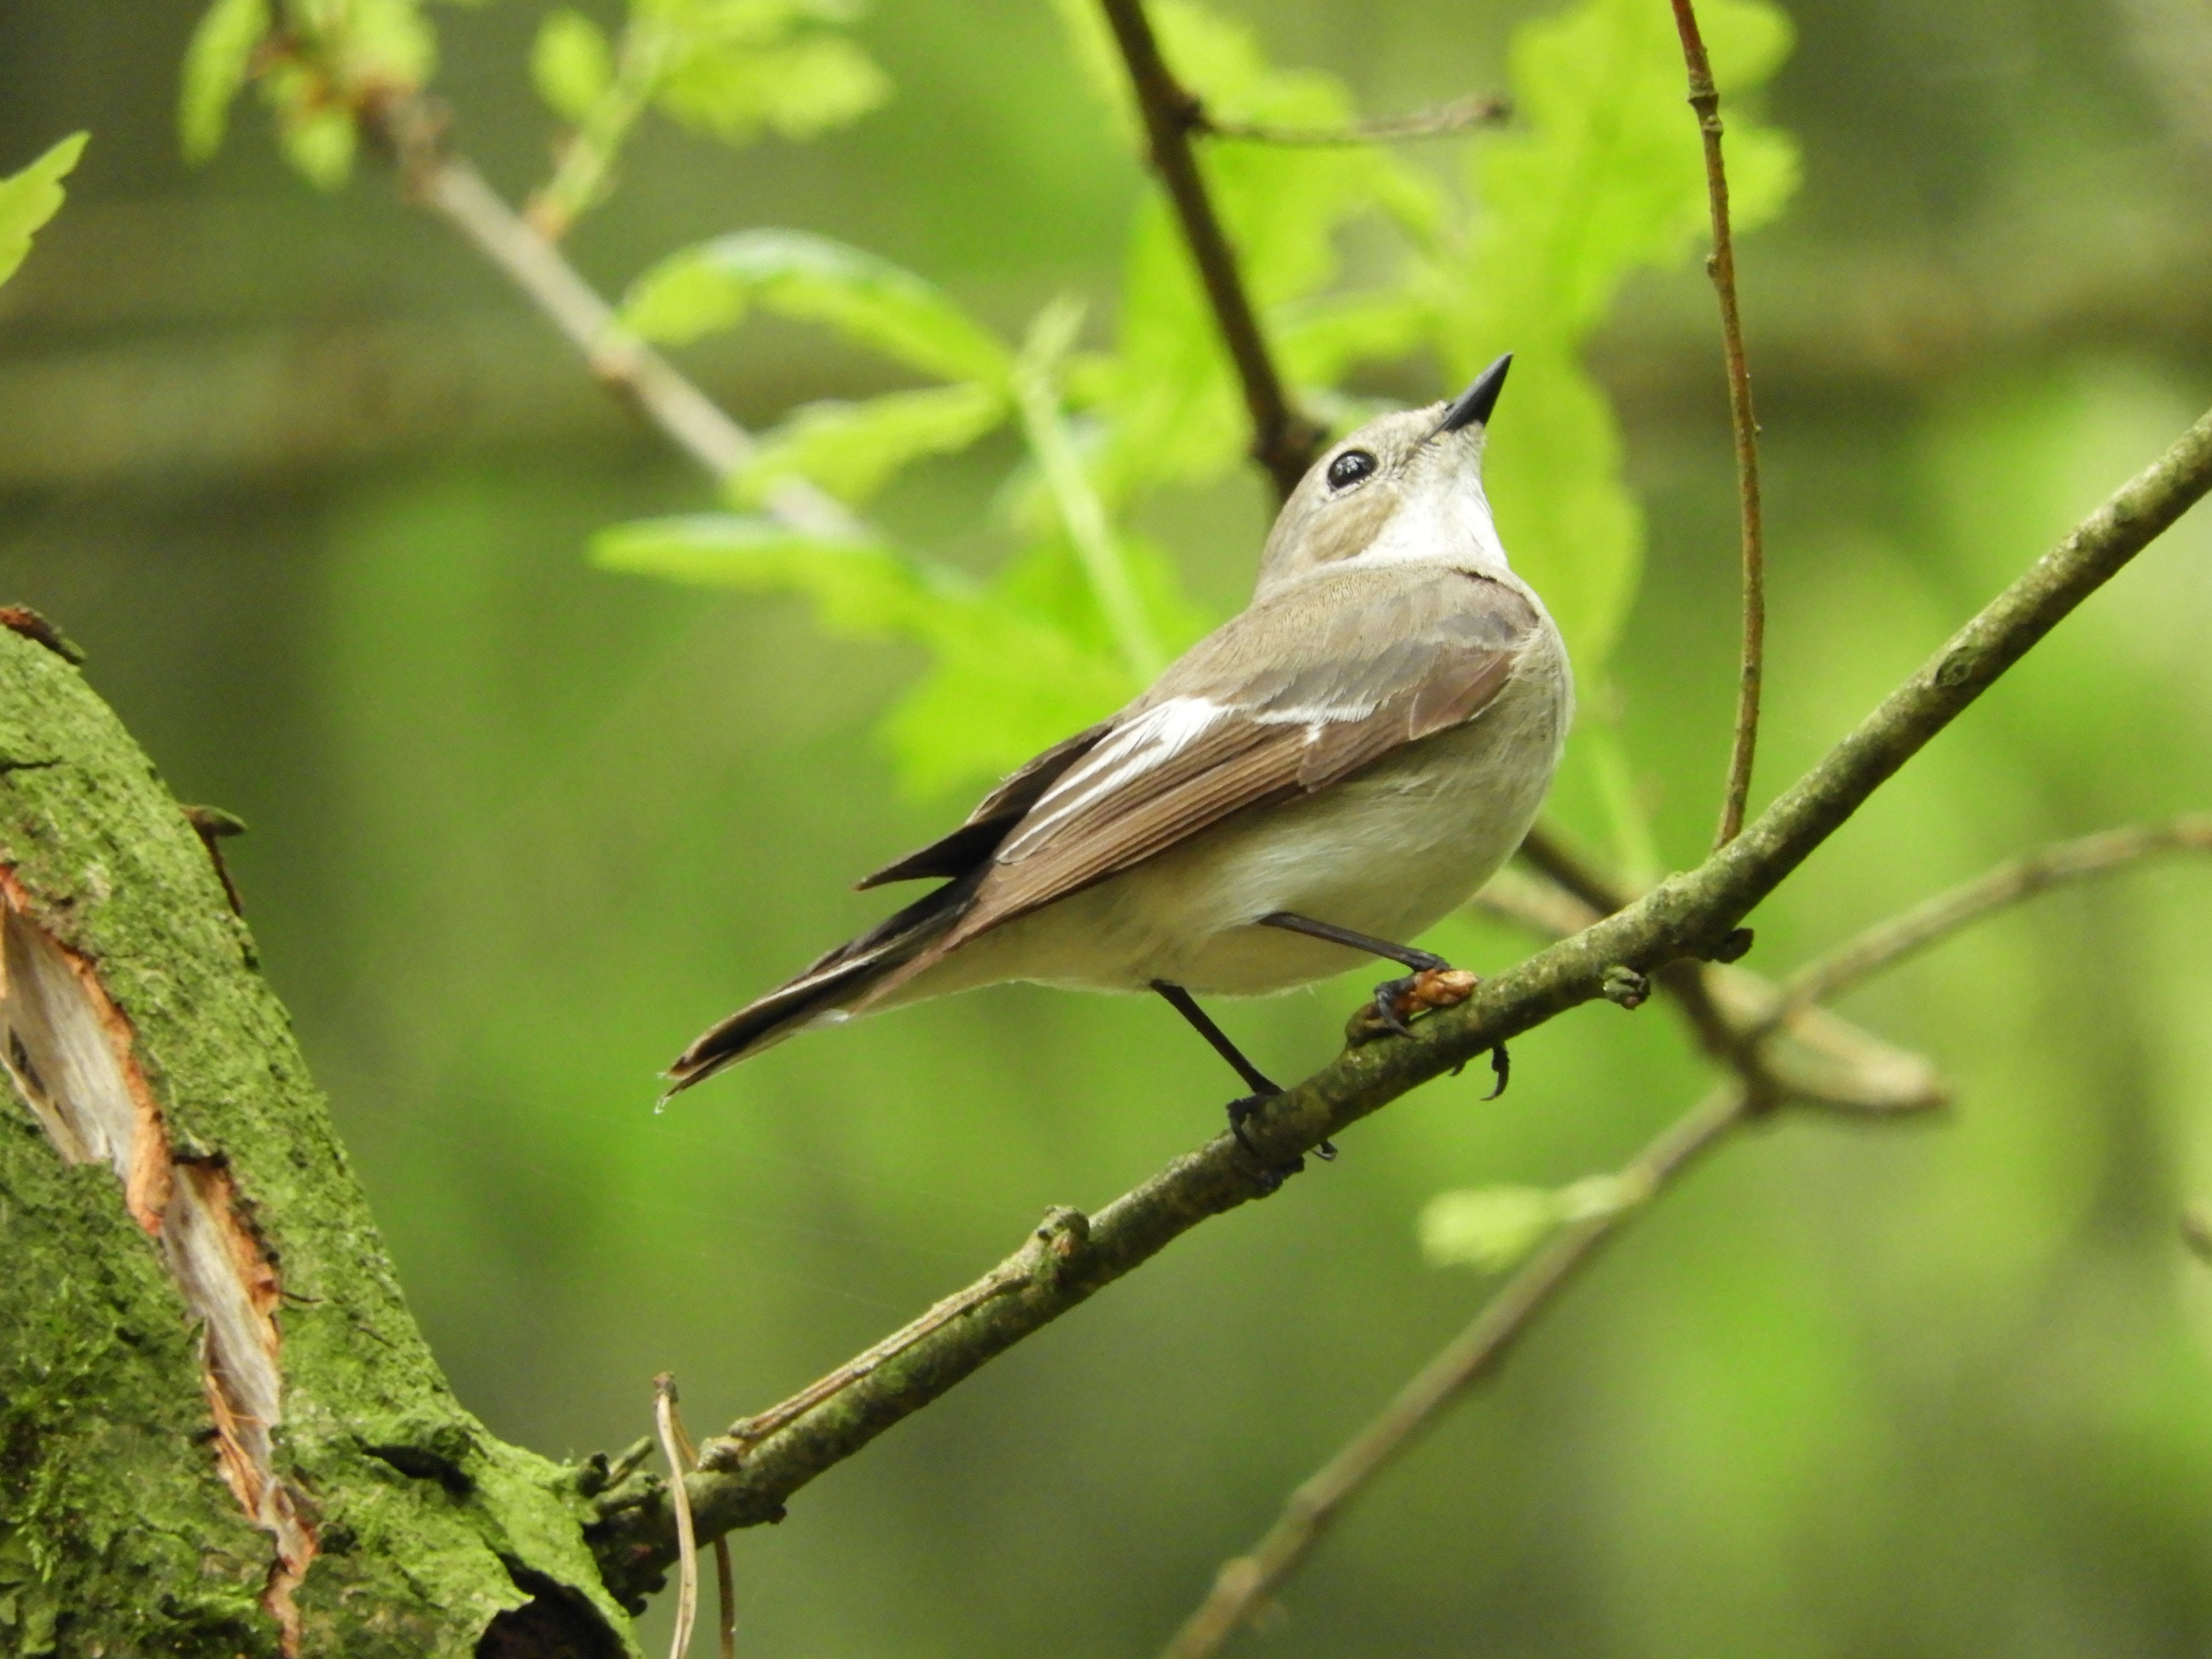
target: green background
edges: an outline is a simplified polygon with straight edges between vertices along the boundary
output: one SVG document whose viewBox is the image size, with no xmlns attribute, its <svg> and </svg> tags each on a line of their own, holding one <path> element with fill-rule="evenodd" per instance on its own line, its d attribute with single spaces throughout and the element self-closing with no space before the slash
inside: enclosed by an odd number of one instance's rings
<svg viewBox="0 0 2212 1659">
<path fill-rule="evenodd" d="M 557 1454 L 624 1443 L 647 1425 L 651 1374 L 672 1368 L 699 1429 L 779 1398 L 997 1259 L 1051 1202 L 1097 1206 L 1213 1128 L 1228 1079 L 1159 1005 L 1004 988 L 794 1042 L 654 1115 L 655 1073 L 698 1028 L 882 910 L 847 884 L 965 808 L 899 796 L 873 726 L 919 656 L 820 638 L 801 609 L 592 571 L 580 550 L 604 524 L 708 504 L 707 487 L 608 398 L 512 292 L 373 167 L 331 198 L 283 172 L 252 110 L 215 165 L 187 174 L 173 140 L 173 78 L 194 7 L 15 0 L 0 8 L 0 169 L 81 125 L 95 134 L 65 209 L 0 301 L 0 591 L 57 617 L 175 789 L 252 823 L 231 854 L 271 979 L 291 1006 L 427 1330 L 465 1399 L 502 1435 Z M 1850 1000 L 1849 1012 L 1939 1059 L 1960 1102 L 1942 1121 L 1879 1129 L 1788 1118 L 1735 1144 L 1663 1204 L 1319 1551 L 1255 1648 L 1285 1655 L 2200 1655 L 2212 1636 L 2212 1274 L 2178 1248 L 2176 1217 L 2212 1183 L 2212 870 L 2148 869 L 2004 920 Z M 1741 257 L 1767 449 L 1774 617 L 1761 796 L 1805 766 L 1972 607 L 2196 413 L 2212 393 L 2212 19 L 2200 0 L 1799 0 L 1799 46 L 1765 105 L 1805 149 L 1802 196 Z M 800 1495 L 786 1525 L 735 1540 L 746 1652 L 776 1656 L 1148 1651 L 1302 1476 L 1471 1313 L 1482 1283 L 1422 1263 L 1413 1220 L 1445 1187 L 1565 1181 L 1613 1165 L 1704 1085 L 1668 1014 L 1595 1006 L 1517 1044 L 1513 1092 L 1482 1107 L 1475 1079 L 1433 1085 L 1346 1137 L 1342 1161 L 1199 1233 Z M 883 112 L 814 144 L 728 151 L 650 126 L 573 254 L 610 291 L 678 242 L 753 223 L 823 230 L 921 270 L 1008 331 L 1062 289 L 1107 303 L 1140 184 L 1039 3 L 884 0 L 859 31 L 899 88 Z M 2212 805 L 2212 526 L 2200 512 L 1933 747 L 1759 914 L 1755 966 L 1780 969 L 1866 921 L 2050 836 Z M 1711 831 L 1735 672 L 1733 493 L 1710 293 L 1689 270 L 1636 282 L 1592 356 L 1620 412 L 1651 532 L 1649 571 L 1616 665 L 1630 752 L 1671 862 L 1694 862 Z M 1382 112 L 1498 86 L 1509 29 L 1540 6 L 1241 3 L 1278 61 L 1328 67 Z M 511 197 L 541 176 L 550 129 L 523 72 L 535 8 L 439 14 L 460 141 Z M 765 324 L 685 358 L 744 419 L 891 385 L 873 359 Z M 1256 478 L 1146 510 L 1211 610 L 1240 603 L 1267 516 Z M 883 514 L 924 546 L 983 568 L 999 545 L 978 526 L 1012 449 L 1005 439 L 900 484 Z M 1359 991 L 1351 981 L 1223 1016 L 1277 1075 L 1318 1065 Z M 1468 966 L 1502 966 L 1522 941 L 1456 921 L 1439 933 Z M 1365 389 L 1420 398 L 1445 390 L 1415 363 Z M 1563 816 L 1596 844 L 1605 827 L 1571 786 Z"/>
</svg>

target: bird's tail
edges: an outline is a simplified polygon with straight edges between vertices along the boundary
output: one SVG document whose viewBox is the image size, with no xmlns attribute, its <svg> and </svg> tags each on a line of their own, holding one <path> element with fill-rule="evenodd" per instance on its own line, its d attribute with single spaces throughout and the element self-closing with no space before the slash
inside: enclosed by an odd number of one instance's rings
<svg viewBox="0 0 2212 1659">
<path fill-rule="evenodd" d="M 846 1010 L 910 963 L 951 927 L 968 907 L 981 871 L 938 889 L 868 932 L 827 953 L 798 975 L 719 1022 L 691 1043 L 665 1073 L 671 1082 L 664 1100 L 822 1020 Z"/>
</svg>

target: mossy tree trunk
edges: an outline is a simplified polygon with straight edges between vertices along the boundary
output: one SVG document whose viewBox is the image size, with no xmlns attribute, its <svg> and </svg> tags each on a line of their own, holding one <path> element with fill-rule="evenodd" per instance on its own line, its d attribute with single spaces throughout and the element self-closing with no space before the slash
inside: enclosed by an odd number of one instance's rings
<svg viewBox="0 0 2212 1659">
<path fill-rule="evenodd" d="M 456 1401 L 409 1314 L 356 1182 L 208 848 L 130 736 L 58 649 L 13 628 L 0 631 L 0 908 L 5 951 L 0 1042 L 11 1080 L 0 1123 L 0 1652 L 25 1655 L 343 1656 L 617 1655 L 633 1651 L 623 1612 L 603 1589 L 583 1532 L 603 1464 L 562 1467 L 495 1440 Z"/>
</svg>

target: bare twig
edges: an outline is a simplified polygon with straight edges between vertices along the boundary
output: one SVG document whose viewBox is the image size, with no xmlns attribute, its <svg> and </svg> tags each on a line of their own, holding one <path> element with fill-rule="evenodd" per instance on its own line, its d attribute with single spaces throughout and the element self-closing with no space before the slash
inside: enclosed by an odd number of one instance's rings
<svg viewBox="0 0 2212 1659">
<path fill-rule="evenodd" d="M 1708 265 L 1719 301 L 1739 486 L 1743 593 L 1741 657 L 1737 711 L 1729 768 L 1716 846 L 1724 846 L 1740 833 L 1744 819 L 1754 762 L 1763 683 L 1765 614 L 1762 508 L 1759 474 L 1758 428 L 1742 338 L 1718 96 L 1692 0 L 1671 0 L 1688 74 L 1689 103 L 1697 114 L 1703 142 L 1714 248 Z"/>
<path fill-rule="evenodd" d="M 1203 112 L 1197 99 L 1177 82 L 1164 59 L 1140 0 L 1101 0 L 1128 72 L 1146 131 L 1151 164 L 1170 198 L 1241 384 L 1254 431 L 1252 455 L 1271 475 L 1279 496 L 1286 499 L 1310 465 L 1324 438 L 1322 428 L 1292 408 L 1241 277 L 1234 252 L 1202 179 L 1190 140 L 1194 131 L 1203 130 Z"/>
<path fill-rule="evenodd" d="M 1510 102 L 1495 95 L 1472 95 L 1430 109 L 1401 116 L 1369 118 L 1337 127 L 1285 127 L 1269 124 L 1219 119 L 1201 108 L 1193 117 L 1194 130 L 1218 139 L 1290 147 L 1339 146 L 1428 138 L 1502 125 L 1512 116 Z"/>
<path fill-rule="evenodd" d="M 670 1474 L 668 1486 L 673 1495 L 679 1576 L 678 1594 L 670 1651 L 671 1659 L 685 1659 L 696 1618 L 698 1585 L 696 1546 L 693 1514 L 684 1488 L 687 1460 L 682 1431 L 676 1419 L 677 1389 L 672 1375 L 664 1371 L 653 1379 L 656 1429 Z"/>
<path fill-rule="evenodd" d="M 1215 1653 L 1262 1606 L 1349 1501 L 1465 1390 L 1501 1364 L 1533 1317 L 1642 1206 L 1628 1206 L 1593 1215 L 1563 1230 L 1506 1282 L 1469 1324 L 1405 1386 L 1382 1413 L 1289 1496 L 1277 1521 L 1250 1552 L 1224 1565 L 1209 1595 L 1163 1651 L 1163 1659 L 1203 1659 Z M 1656 1193 L 1744 1119 L 1749 1097 L 1741 1082 L 1725 1083 L 1661 1135 L 1620 1174 L 1638 1190 Z"/>
<path fill-rule="evenodd" d="M 2176 851 L 2212 851 L 2212 815 L 2189 815 L 2162 824 L 2124 828 L 2058 843 L 2014 860 L 1874 927 L 1800 969 L 1784 982 L 1782 1000 L 1769 1024 L 1777 1023 L 1809 1005 L 1835 996 L 1866 977 L 1990 915 L 2057 886 L 2104 873 L 2149 855 Z"/>
<path fill-rule="evenodd" d="M 1777 1103 L 1802 1099 L 1789 1068 L 1766 1065 L 1766 1050 L 1782 1021 L 1809 1012 L 1812 1000 L 1849 988 L 1981 920 L 2063 883 L 2107 872 L 2155 853 L 2212 849 L 2212 817 L 2191 817 L 2159 826 L 2121 829 L 2048 848 L 2012 861 L 1869 930 L 1791 977 L 1780 995 L 1766 987 L 1769 1012 L 1741 1048 L 1741 1075 L 1714 1091 L 1618 1173 L 1625 1189 L 1642 1195 L 1639 1202 L 1589 1217 L 1565 1229 L 1500 1288 L 1468 1327 L 1419 1372 L 1379 1416 L 1289 1496 L 1277 1521 L 1251 1552 L 1224 1565 L 1208 1596 L 1164 1650 L 1164 1659 L 1207 1659 L 1260 1609 L 1349 1500 L 1460 1395 L 1502 1361 L 1515 1340 L 1597 1247 L 1670 1184 L 1696 1155 L 1711 1147 L 1755 1111 L 1761 1087 L 1773 1091 Z M 2199 1246 L 2202 1218 L 2185 1218 L 2184 1236 L 2195 1249 Z"/>
<path fill-rule="evenodd" d="M 656 1378 L 656 1420 L 665 1452 L 671 1437 L 682 1455 L 681 1470 L 686 1473 L 698 1466 L 698 1451 L 683 1420 L 672 1373 Z M 720 1659 L 735 1659 L 735 1615 L 733 1570 L 727 1536 L 717 1536 L 713 1543 L 716 1568 L 718 1616 L 718 1645 Z M 667 1384 L 666 1421 L 661 1423 L 658 1401 L 659 1385 L 665 1379 Z"/>
<path fill-rule="evenodd" d="M 1710 951 L 1898 770 L 2045 635 L 2212 488 L 2212 414 L 2206 415 L 1985 607 L 1739 836 L 1692 872 L 1671 877 L 1630 907 L 1486 981 L 1467 1002 L 1419 1021 L 1411 1034 L 1352 1047 L 1313 1077 L 1268 1101 L 1243 1127 L 1267 1168 L 1224 1131 L 1091 1218 L 1057 1212 L 1028 1243 L 956 1302 L 960 1309 L 840 1388 L 821 1393 L 763 1436 L 710 1442 L 686 1487 L 701 1526 L 709 1535 L 779 1517 L 788 1496 L 994 1358 L 1136 1267 L 1200 1223 L 1274 1189 L 1274 1170 L 1411 1090 L 1580 1004 L 1598 999 L 1612 970 L 1656 971 L 1670 962 Z M 634 1598 L 675 1559 L 673 1522 L 667 1492 L 637 1480 L 602 1497 L 592 1540 L 611 1591 Z"/>
<path fill-rule="evenodd" d="M 641 410 L 718 482 L 743 466 L 757 451 L 755 439 L 659 353 L 622 327 L 615 312 L 548 240 L 514 211 L 465 158 L 446 153 L 435 115 L 416 98 L 380 106 L 373 125 L 398 159 L 404 184 L 411 196 L 447 220 L 511 279 L 584 356 L 593 375 Z M 821 535 L 848 537 L 859 532 L 859 523 L 842 505 L 801 479 L 781 481 L 767 498 L 769 510 L 799 529 Z"/>
</svg>

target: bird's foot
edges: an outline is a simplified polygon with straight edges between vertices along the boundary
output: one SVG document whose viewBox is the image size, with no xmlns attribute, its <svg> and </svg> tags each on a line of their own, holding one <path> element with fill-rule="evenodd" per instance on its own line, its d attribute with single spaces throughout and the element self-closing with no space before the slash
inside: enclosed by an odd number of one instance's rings
<svg viewBox="0 0 2212 1659">
<path fill-rule="evenodd" d="M 1347 1040 L 1355 1044 L 1371 1041 L 1386 1033 L 1409 1036 L 1411 1019 L 1422 1013 L 1457 1005 L 1468 1000 L 1480 981 L 1472 971 L 1453 969 L 1440 958 L 1411 974 L 1376 986 L 1373 1002 L 1356 1012 L 1346 1030 Z"/>
<path fill-rule="evenodd" d="M 1281 1092 L 1279 1089 L 1270 1093 L 1249 1095 L 1230 1102 L 1226 1109 L 1230 1131 L 1259 1171 L 1263 1195 L 1273 1194 L 1291 1176 L 1301 1172 L 1304 1167 L 1303 1157 L 1295 1157 L 1286 1164 L 1273 1162 L 1254 1143 L 1246 1132 L 1246 1123 L 1264 1109 L 1266 1103 Z M 1333 1161 L 1338 1154 L 1332 1143 L 1325 1139 L 1314 1149 L 1316 1157 L 1324 1162 Z"/>
</svg>

